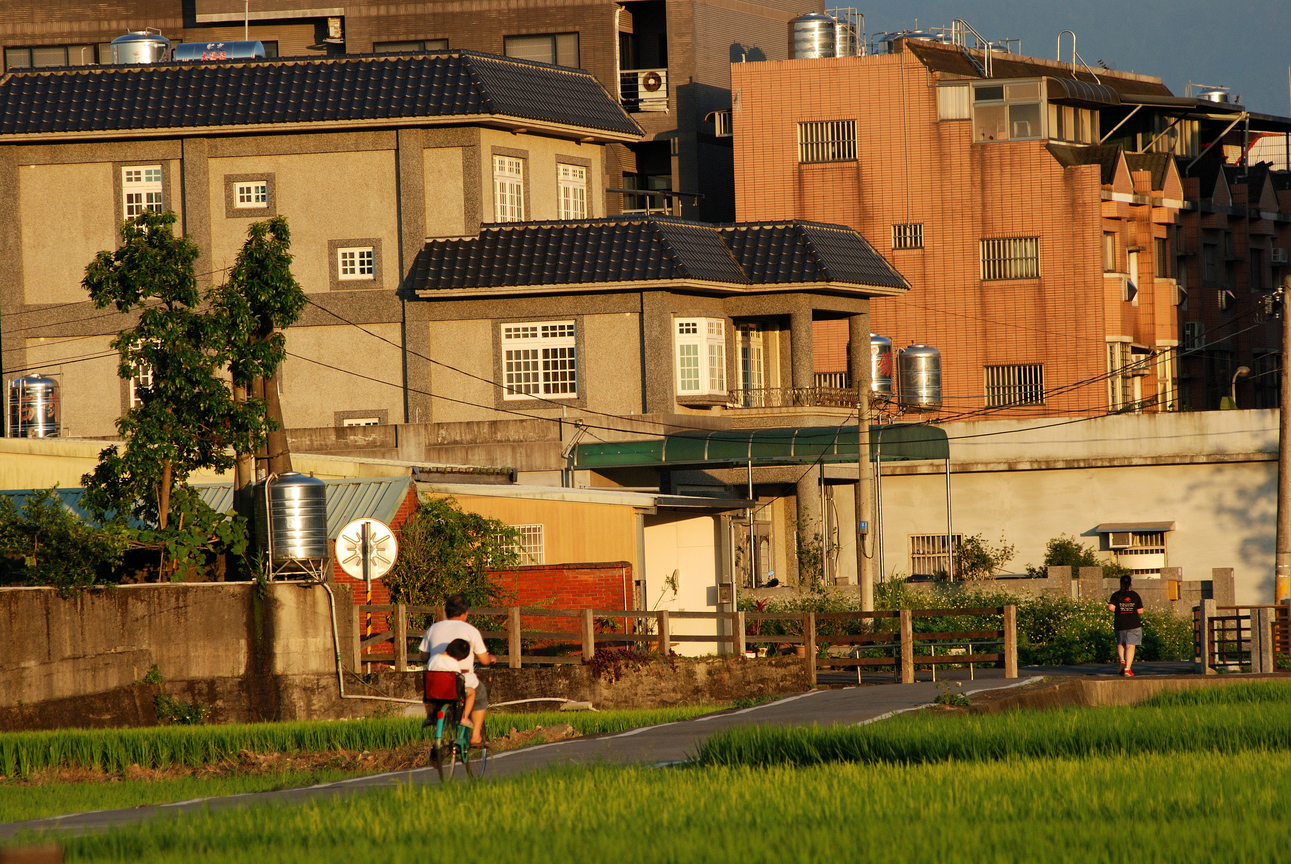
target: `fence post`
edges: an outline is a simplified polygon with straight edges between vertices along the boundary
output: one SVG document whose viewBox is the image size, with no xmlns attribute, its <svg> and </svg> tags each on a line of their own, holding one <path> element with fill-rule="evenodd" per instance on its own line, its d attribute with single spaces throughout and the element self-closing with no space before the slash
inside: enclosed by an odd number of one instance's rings
<svg viewBox="0 0 1291 864">
<path fill-rule="evenodd" d="M 435 606 L 434 616 L 434 620 L 436 623 L 447 619 L 444 605 Z"/>
<path fill-rule="evenodd" d="M 590 661 L 593 657 L 595 653 L 595 640 L 593 610 L 590 608 L 584 608 L 581 614 L 582 646 L 583 660 Z"/>
<path fill-rule="evenodd" d="M 747 650 L 746 639 L 746 632 L 745 611 L 738 611 L 733 613 L 734 641 L 734 652 L 738 657 L 743 658 Z"/>
<path fill-rule="evenodd" d="M 350 629 L 351 637 L 349 647 L 349 662 L 346 667 L 356 673 L 361 672 L 361 647 L 362 633 L 360 621 L 361 617 L 358 605 L 350 605 L 349 609 Z"/>
<path fill-rule="evenodd" d="M 395 672 L 406 672 L 408 665 L 407 614 L 407 606 L 401 603 L 394 606 L 393 617 Z"/>
<path fill-rule="evenodd" d="M 817 685 L 815 612 L 806 612 L 804 618 L 804 625 L 803 630 L 805 650 L 805 660 L 809 685 L 813 687 Z"/>
<path fill-rule="evenodd" d="M 657 623 L 659 652 L 665 658 L 670 657 L 670 631 L 669 610 L 662 609 L 657 611 Z"/>
<path fill-rule="evenodd" d="M 1016 626 L 1016 605 L 1005 605 L 1003 609 L 1003 629 L 1005 678 L 1018 678 L 1018 664 Z"/>
<path fill-rule="evenodd" d="M 509 661 L 509 668 L 517 669 L 521 667 L 521 656 L 522 652 L 520 634 L 521 630 L 520 619 L 520 607 L 510 607 L 508 611 L 507 636 Z"/>
<path fill-rule="evenodd" d="M 908 684 L 915 682 L 913 635 L 911 610 L 903 608 L 900 612 L 901 675 L 902 683 Z"/>
<path fill-rule="evenodd" d="M 1251 672 L 1270 673 L 1274 671 L 1273 633 L 1272 629 L 1275 609 L 1266 608 L 1253 609 L 1252 621 L 1256 628 L 1252 634 L 1253 648 L 1258 644 L 1259 662 L 1258 670 L 1253 659 Z"/>
<path fill-rule="evenodd" d="M 1212 652 L 1211 654 L 1213 618 L 1216 612 L 1216 602 L 1212 599 L 1202 599 L 1200 606 L 1198 625 L 1198 655 L 1196 671 L 1203 674 L 1217 674 L 1211 665 Z"/>
</svg>

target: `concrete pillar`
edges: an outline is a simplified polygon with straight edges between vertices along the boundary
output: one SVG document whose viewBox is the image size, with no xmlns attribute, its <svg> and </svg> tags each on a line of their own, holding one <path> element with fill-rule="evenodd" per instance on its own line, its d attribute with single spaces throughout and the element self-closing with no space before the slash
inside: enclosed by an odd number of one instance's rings
<svg viewBox="0 0 1291 864">
<path fill-rule="evenodd" d="M 1235 605 L 1235 584 L 1233 568 L 1212 568 L 1212 596 L 1218 607 Z"/>
<path fill-rule="evenodd" d="M 1047 593 L 1052 596 L 1067 599 L 1074 599 L 1074 593 L 1077 583 L 1073 582 L 1072 573 L 1073 569 L 1069 564 L 1059 566 L 1048 566 L 1047 571 Z"/>
<path fill-rule="evenodd" d="M 1203 674 L 1216 674 L 1210 664 L 1211 656 L 1211 620 L 1216 614 L 1216 605 L 1214 599 L 1206 599 L 1201 602 L 1199 610 L 1198 626 L 1196 671 Z"/>
<path fill-rule="evenodd" d="M 1095 567 L 1080 567 L 1078 576 L 1079 584 L 1079 599 L 1086 601 L 1106 600 L 1110 595 L 1103 595 L 1103 569 L 1100 565 Z"/>
<path fill-rule="evenodd" d="M 822 548 L 823 528 L 820 495 L 819 470 L 813 465 L 799 480 L 796 487 L 797 515 L 797 541 L 802 548 L 812 550 L 813 556 L 821 558 L 821 566 L 816 568 L 814 572 L 805 570 L 800 560 L 798 568 L 798 584 L 807 584 L 809 579 L 820 580 L 823 576 L 823 561 Z"/>
<path fill-rule="evenodd" d="M 863 522 L 869 527 L 866 534 L 855 534 L 856 571 L 862 611 L 873 611 L 874 557 L 875 539 L 873 519 L 872 479 L 873 473 L 868 452 L 868 428 L 870 421 L 869 403 L 871 388 L 870 317 L 868 313 L 849 317 L 849 350 L 848 359 L 850 380 L 858 392 L 858 439 L 860 443 L 860 457 L 858 461 L 858 481 L 854 486 L 854 510 L 857 526 Z"/>
<path fill-rule="evenodd" d="M 811 308 L 805 305 L 801 310 L 793 312 L 790 317 L 791 368 L 792 388 L 808 388 L 814 386 L 814 356 Z"/>
</svg>

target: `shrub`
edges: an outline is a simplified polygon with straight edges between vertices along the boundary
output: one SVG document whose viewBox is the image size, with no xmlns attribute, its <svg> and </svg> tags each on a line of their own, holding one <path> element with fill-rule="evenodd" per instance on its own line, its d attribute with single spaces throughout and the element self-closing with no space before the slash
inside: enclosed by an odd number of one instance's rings
<svg viewBox="0 0 1291 864">
<path fill-rule="evenodd" d="M 121 578 L 120 567 L 127 544 L 126 534 L 113 528 L 87 524 L 65 507 L 56 487 L 31 493 L 20 508 L 10 497 L 0 496 L 0 582 L 56 587 L 63 597 L 95 585 L 115 584 Z"/>
</svg>

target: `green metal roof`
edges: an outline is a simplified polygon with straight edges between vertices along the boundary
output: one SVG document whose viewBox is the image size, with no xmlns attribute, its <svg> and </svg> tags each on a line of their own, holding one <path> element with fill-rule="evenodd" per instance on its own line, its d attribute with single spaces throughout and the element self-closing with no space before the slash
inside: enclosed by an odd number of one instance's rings
<svg viewBox="0 0 1291 864">
<path fill-rule="evenodd" d="M 723 467 L 751 464 L 761 466 L 789 465 L 820 462 L 829 463 L 857 462 L 858 456 L 858 426 L 792 427 L 754 430 L 676 433 L 659 439 L 613 442 L 597 442 L 577 445 L 571 457 L 571 467 L 582 468 L 702 466 Z M 868 427 L 869 461 L 875 461 L 881 445 L 882 462 L 949 459 L 948 439 L 943 429 L 922 424 L 894 424 Z"/>
<path fill-rule="evenodd" d="M 376 478 L 324 479 L 327 508 L 328 536 L 334 539 L 346 524 L 358 518 L 375 518 L 389 525 L 413 488 L 413 481 L 411 477 Z M 231 484 L 195 485 L 194 487 L 208 505 L 221 513 L 233 510 L 233 490 Z"/>
</svg>

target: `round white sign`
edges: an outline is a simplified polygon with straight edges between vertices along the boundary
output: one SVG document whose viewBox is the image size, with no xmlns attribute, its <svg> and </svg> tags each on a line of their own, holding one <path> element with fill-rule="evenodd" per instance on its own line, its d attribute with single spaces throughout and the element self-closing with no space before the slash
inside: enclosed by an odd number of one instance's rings
<svg viewBox="0 0 1291 864">
<path fill-rule="evenodd" d="M 360 518 L 349 523 L 341 530 L 336 542 L 337 557 L 343 571 L 353 578 L 362 580 L 366 578 L 379 579 L 389 572 L 396 560 L 398 548 L 396 539 L 391 529 L 379 520 L 368 518 Z"/>
</svg>

